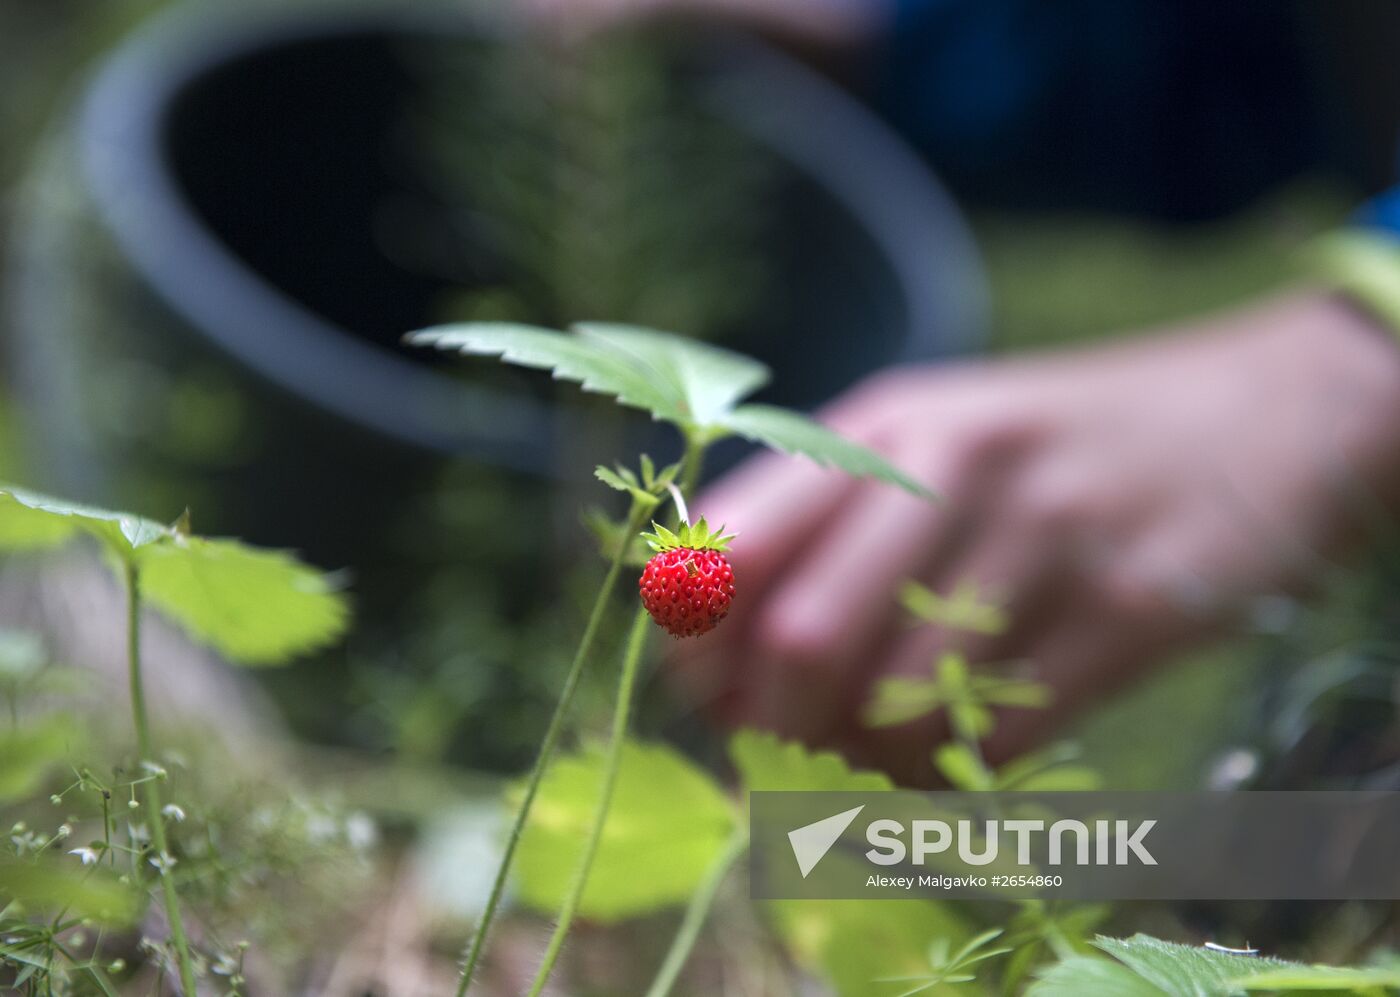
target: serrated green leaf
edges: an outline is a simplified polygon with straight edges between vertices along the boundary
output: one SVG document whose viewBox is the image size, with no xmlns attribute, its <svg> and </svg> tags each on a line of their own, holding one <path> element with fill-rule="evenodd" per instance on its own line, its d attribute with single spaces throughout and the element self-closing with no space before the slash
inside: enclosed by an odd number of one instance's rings
<svg viewBox="0 0 1400 997">
<path fill-rule="evenodd" d="M 1118 959 L 1140 977 L 1174 997 L 1226 997 L 1244 992 L 1236 981 L 1270 970 L 1295 969 L 1299 966 L 1268 957 L 1241 955 L 1167 942 L 1139 933 L 1127 940 L 1099 937 L 1092 944 Z"/>
<path fill-rule="evenodd" d="M 709 775 L 668 746 L 629 741 L 623 745 L 616 789 L 596 858 L 579 909 L 583 917 L 610 922 L 685 902 L 729 842 L 738 820 L 734 807 Z M 553 915 L 571 882 L 592 818 L 603 775 L 603 749 L 594 746 L 556 761 L 545 775 L 518 849 L 517 884 L 522 901 L 534 908 Z"/>
<path fill-rule="evenodd" d="M 29 726 L 0 730 L 0 802 L 25 797 L 38 789 L 47 773 L 59 764 L 81 752 L 82 734 L 72 722 L 63 716 L 54 716 Z"/>
<path fill-rule="evenodd" d="M 678 386 L 602 339 L 572 335 L 538 327 L 508 323 L 467 323 L 429 328 L 407 335 L 406 342 L 481 356 L 496 356 L 509 363 L 552 372 L 553 378 L 577 382 L 583 390 L 612 396 L 623 404 L 651 412 L 653 417 L 685 425 L 690 419 L 685 395 Z"/>
<path fill-rule="evenodd" d="M 928 499 L 935 498 L 932 492 L 871 450 L 850 441 L 806 417 L 788 410 L 772 406 L 751 404 L 738 407 L 724 414 L 717 424 L 745 438 L 782 452 L 802 455 L 823 466 L 835 467 L 853 476 L 874 478 L 897 486 L 914 495 Z"/>
<path fill-rule="evenodd" d="M 1027 990 L 1026 997 L 1174 997 L 1165 991 L 1150 983 L 1122 964 L 1091 956 L 1074 956 L 1048 968 Z"/>
<path fill-rule="evenodd" d="M 134 515 L 106 510 L 8 486 L 0 486 L 0 550 L 22 551 L 49 548 L 68 542 L 83 533 L 95 536 L 111 551 L 121 557 L 128 557 L 136 549 L 156 541 L 170 531 L 159 523 Z"/>
<path fill-rule="evenodd" d="M 328 577 L 285 552 L 259 549 L 231 540 L 198 538 L 142 517 L 73 503 L 16 489 L 0 489 L 0 549 L 27 550 L 53 546 L 84 534 L 96 537 L 110 554 L 139 571 L 143 598 L 181 625 L 197 640 L 211 645 L 232 660 L 249 664 L 276 664 L 328 644 L 343 635 L 348 622 L 348 605 Z"/>
<path fill-rule="evenodd" d="M 765 365 L 744 355 L 669 333 L 622 324 L 584 322 L 573 325 L 579 335 L 590 341 L 604 344 L 621 357 L 630 358 L 665 384 L 669 392 L 682 399 L 684 412 L 690 421 L 701 426 L 715 425 L 737 402 L 765 385 L 772 375 Z"/>
<path fill-rule="evenodd" d="M 895 788 L 888 776 L 881 772 L 851 769 L 843 757 L 833 751 L 812 751 L 797 742 L 783 741 L 772 733 L 748 729 L 735 732 L 729 743 L 729 753 L 739 773 L 743 787 L 747 792 L 764 791 L 881 791 Z"/>
<path fill-rule="evenodd" d="M 278 664 L 327 645 L 342 637 L 350 619 L 346 600 L 326 575 L 306 566 L 286 552 L 251 548 L 234 541 L 190 538 L 181 542 L 148 547 L 141 559 L 142 591 L 148 603 L 166 613 L 197 639 L 209 644 L 233 661 L 248 664 Z"/>
<path fill-rule="evenodd" d="M 602 465 L 598 465 L 594 472 L 596 478 L 616 491 L 629 492 L 633 489 L 614 471 Z"/>
</svg>

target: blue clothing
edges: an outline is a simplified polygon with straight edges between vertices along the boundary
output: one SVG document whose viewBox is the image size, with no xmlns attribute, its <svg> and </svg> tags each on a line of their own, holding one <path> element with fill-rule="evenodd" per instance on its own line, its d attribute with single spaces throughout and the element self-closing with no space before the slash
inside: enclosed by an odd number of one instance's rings
<svg viewBox="0 0 1400 997">
<path fill-rule="evenodd" d="M 921 150 L 965 198 L 1023 207 L 1102 209 L 1184 221 L 1212 217 L 1237 209 L 1269 188 L 1306 172 L 1337 172 L 1364 186 L 1370 181 L 1347 127 L 1351 116 L 1328 73 L 1330 52 L 1318 25 L 1319 10 L 1276 0 L 893 0 L 894 25 L 881 55 L 876 103 Z M 1400 232 L 1399 192 L 1373 204 L 1367 218 Z"/>
</svg>

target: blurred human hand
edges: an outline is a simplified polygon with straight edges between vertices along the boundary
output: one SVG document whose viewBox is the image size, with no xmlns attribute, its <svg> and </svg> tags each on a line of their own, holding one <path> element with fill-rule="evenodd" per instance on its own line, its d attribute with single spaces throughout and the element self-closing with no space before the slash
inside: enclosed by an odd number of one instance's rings
<svg viewBox="0 0 1400 997">
<path fill-rule="evenodd" d="M 757 456 L 692 503 L 692 509 L 738 534 L 732 555 L 739 590 L 731 616 L 714 634 L 683 646 L 673 669 L 682 691 L 726 724 L 763 726 L 812 743 L 833 744 L 912 783 L 930 778 L 929 750 L 943 734 L 938 717 L 883 731 L 862 729 L 859 715 L 874 681 L 892 675 L 925 675 L 939 649 L 959 645 L 973 663 L 1025 659 L 1055 695 L 1049 711 L 1007 711 L 986 750 L 993 759 L 1023 751 L 1074 710 L 1120 686 L 1171 651 L 1211 635 L 1258 594 L 1304 585 L 1323 559 L 1342 553 L 1358 532 L 1349 497 L 1361 486 L 1390 500 L 1400 496 L 1400 344 L 1346 304 L 1321 294 L 1297 295 L 1191 328 L 1144 336 L 1110 346 L 1010 361 L 893 369 L 859 385 L 823 413 L 831 427 L 882 452 L 946 497 L 937 505 L 775 454 Z M 1009 630 L 973 641 L 932 628 L 910 629 L 897 605 L 897 589 L 912 577 L 946 594 L 967 581 L 1009 612 Z"/>
</svg>

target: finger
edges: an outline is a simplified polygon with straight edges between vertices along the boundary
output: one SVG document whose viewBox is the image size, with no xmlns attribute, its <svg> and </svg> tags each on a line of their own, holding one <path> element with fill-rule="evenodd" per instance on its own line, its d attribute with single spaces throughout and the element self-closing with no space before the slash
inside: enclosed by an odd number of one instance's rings
<svg viewBox="0 0 1400 997">
<path fill-rule="evenodd" d="M 738 671 L 747 659 L 744 649 L 751 643 L 750 624 L 765 602 L 764 595 L 771 579 L 800 557 L 802 537 L 819 532 L 856 486 L 848 477 L 811 463 L 767 454 L 753 459 L 695 500 L 693 514 L 703 514 L 711 523 L 722 524 L 735 536 L 728 555 L 735 573 L 736 595 L 729 615 L 713 633 L 679 644 L 672 655 L 669 670 L 684 704 L 716 713 L 721 721 L 736 702 L 732 695 L 741 683 Z"/>
<path fill-rule="evenodd" d="M 821 736 L 839 715 L 861 657 L 896 620 L 895 594 L 900 581 L 919 573 L 931 557 L 937 557 L 939 537 L 945 537 L 939 515 L 918 498 L 881 486 L 865 486 L 822 530 L 803 539 L 808 550 L 771 583 L 774 593 L 759 607 L 748 633 L 753 664 L 748 674 L 748 693 L 741 706 L 746 721 L 794 738 L 813 739 Z"/>
</svg>

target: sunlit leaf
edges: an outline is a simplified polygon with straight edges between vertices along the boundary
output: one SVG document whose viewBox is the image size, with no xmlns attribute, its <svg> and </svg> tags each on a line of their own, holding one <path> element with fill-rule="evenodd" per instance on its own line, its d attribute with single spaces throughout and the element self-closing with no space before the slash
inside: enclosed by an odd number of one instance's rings
<svg viewBox="0 0 1400 997">
<path fill-rule="evenodd" d="M 690 418 L 683 390 L 672 380 L 661 379 L 657 373 L 603 340 L 512 323 L 467 323 L 429 328 L 406 336 L 408 343 L 481 356 L 496 356 L 509 363 L 552 372 L 553 378 L 576 382 L 586 391 L 609 395 L 626 405 L 648 411 L 656 418 L 684 424 Z"/>
<path fill-rule="evenodd" d="M 802 455 L 823 466 L 835 467 L 853 476 L 874 478 L 892 484 L 922 498 L 933 498 L 932 492 L 871 450 L 852 442 L 801 414 L 773 406 L 752 404 L 741 406 L 726 414 L 718 423 L 733 433 L 781 452 Z"/>
<path fill-rule="evenodd" d="M 65 543 L 83 532 L 96 536 L 117 553 L 123 554 L 159 538 L 166 528 L 137 516 L 105 510 L 3 485 L 0 489 L 0 550 L 20 551 L 41 549 Z"/>
<path fill-rule="evenodd" d="M 733 433 L 785 453 L 798 454 L 855 476 L 877 478 L 929 499 L 931 492 L 872 451 L 852 442 L 798 413 L 768 405 L 737 405 L 744 398 L 768 382 L 770 374 L 766 366 L 746 356 L 672 334 L 631 326 L 602 323 L 578 323 L 573 334 L 513 323 L 464 323 L 427 328 L 404 337 L 411 344 L 475 355 L 499 357 L 506 362 L 551 372 L 556 379 L 574 381 L 586 391 L 609 395 L 622 404 L 638 408 L 713 440 Z"/>
<path fill-rule="evenodd" d="M 245 663 L 279 663 L 340 638 L 348 623 L 346 600 L 327 576 L 298 562 L 291 554 L 251 547 L 232 540 L 210 540 L 186 535 L 187 515 L 173 528 L 142 517 L 76 504 L 8 487 L 0 490 L 0 550 L 31 550 L 53 546 L 85 534 L 96 538 L 110 555 L 139 573 L 144 598 L 184 627 L 195 639 L 210 644 L 231 659 Z"/>
<path fill-rule="evenodd" d="M 738 402 L 766 384 L 772 375 L 765 365 L 744 355 L 672 334 L 626 325 L 606 323 L 578 323 L 573 327 L 582 337 L 609 345 L 618 355 L 632 358 L 684 400 L 684 409 L 689 419 L 700 426 L 717 424 Z"/>
<path fill-rule="evenodd" d="M 288 553 L 249 547 L 233 541 L 192 537 L 175 544 L 160 544 L 146 549 L 141 558 L 142 589 L 147 601 L 184 627 L 193 637 L 207 643 L 233 661 L 249 664 L 278 664 L 332 643 L 344 633 L 350 615 L 344 598 L 326 575 L 306 566 Z"/>
<path fill-rule="evenodd" d="M 1139 934 L 1128 939 L 1098 938 L 1094 944 L 1126 965 L 1139 976 L 1175 997 L 1218 997 L 1239 992 L 1241 988 L 1234 982 L 1267 971 L 1291 968 L 1297 965 L 1271 958 L 1222 952 L 1207 948 L 1177 944 Z"/>
<path fill-rule="evenodd" d="M 1124 965 L 1103 958 L 1088 956 L 1074 956 L 1048 968 L 1027 990 L 1027 997 L 1174 997 L 1167 992 L 1147 981 Z"/>
<path fill-rule="evenodd" d="M 746 729 L 735 733 L 729 741 L 729 753 L 739 773 L 745 791 L 881 791 L 895 788 L 888 776 L 881 772 L 851 769 L 840 754 L 830 751 L 813 751 L 796 742 L 783 741 L 772 733 Z"/>
<path fill-rule="evenodd" d="M 734 833 L 737 810 L 710 776 L 668 746 L 630 741 L 623 745 L 616 788 L 598 851 L 579 908 L 581 915 L 600 921 L 614 921 L 685 902 L 700 883 Z M 523 902 L 543 912 L 556 912 L 571 882 L 593 817 L 603 775 L 603 750 L 598 745 L 556 761 L 546 774 L 520 842 L 517 863 L 517 887 Z"/>
<path fill-rule="evenodd" d="M 766 907 L 794 960 L 829 981 L 839 997 L 891 997 L 900 991 L 880 978 L 925 972 L 928 967 L 927 955 L 930 939 L 947 938 L 959 943 L 973 933 L 969 925 L 951 906 L 927 900 L 906 900 L 896 903 L 885 900 L 800 900 L 766 902 Z"/>
</svg>

